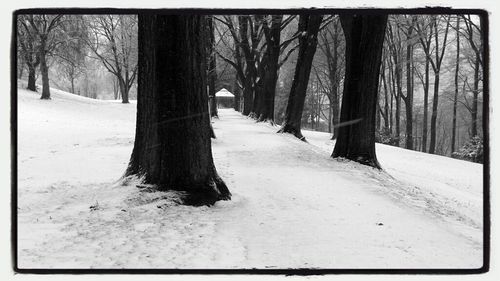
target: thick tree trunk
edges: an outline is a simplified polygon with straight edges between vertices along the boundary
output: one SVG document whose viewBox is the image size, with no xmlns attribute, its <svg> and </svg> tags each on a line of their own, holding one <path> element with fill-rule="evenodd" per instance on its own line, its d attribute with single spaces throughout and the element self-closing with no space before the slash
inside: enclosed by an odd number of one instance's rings
<svg viewBox="0 0 500 281">
<path fill-rule="evenodd" d="M 36 85 L 36 71 L 34 67 L 30 66 L 28 66 L 28 82 L 27 89 L 33 91 L 37 92 Z"/>
<path fill-rule="evenodd" d="M 244 77 L 240 77 L 245 81 L 242 81 L 243 91 L 243 109 L 242 114 L 246 116 L 255 117 L 255 112 L 254 112 L 257 108 L 258 98 L 256 93 L 257 89 L 255 85 L 257 76 L 257 70 L 255 62 L 253 39 L 254 39 L 252 34 L 252 47 L 250 44 L 248 36 L 248 31 L 250 16 L 246 15 L 241 15 L 243 16 L 238 16 L 238 21 L 240 41 L 239 47 L 244 55 L 245 63 L 246 64 Z M 236 51 L 235 55 L 237 59 L 240 58 L 240 53 Z"/>
<path fill-rule="evenodd" d="M 253 93 L 252 88 L 250 85 L 250 81 L 244 81 L 243 94 L 243 110 L 242 114 L 246 116 L 248 116 L 252 113 L 253 105 Z"/>
<path fill-rule="evenodd" d="M 339 128 L 339 134 L 331 157 L 341 157 L 353 160 L 363 164 L 379 168 L 375 150 L 375 129 L 378 88 L 382 51 L 387 20 L 387 15 L 356 15 L 352 16 L 339 16 L 346 40 L 346 67 L 340 123 L 345 125 Z"/>
<path fill-rule="evenodd" d="M 266 21 L 263 24 L 264 32 L 267 44 L 265 58 L 262 70 L 260 73 L 261 83 L 258 89 L 259 93 L 259 99 L 256 104 L 258 107 L 255 111 L 255 116 L 258 122 L 267 121 L 274 123 L 274 103 L 276 91 L 276 86 L 278 77 L 280 50 L 280 46 L 281 24 L 283 15 L 273 15 L 271 18 L 271 24 L 269 27 Z"/>
<path fill-rule="evenodd" d="M 439 89 L 440 75 L 438 70 L 435 74 L 434 85 L 434 92 L 432 108 L 431 117 L 431 131 L 430 140 L 429 153 L 434 154 L 436 149 L 436 140 L 437 120 L 437 116 L 439 97 Z"/>
<path fill-rule="evenodd" d="M 42 77 L 42 92 L 41 99 L 50 99 L 50 89 L 48 71 L 48 67 L 46 59 L 45 51 L 46 47 L 46 41 L 47 40 L 42 37 L 40 41 L 40 69 Z"/>
<path fill-rule="evenodd" d="M 305 137 L 301 133 L 301 123 L 302 115 L 312 63 L 317 45 L 317 37 L 323 16 L 319 15 L 301 15 L 299 19 L 299 32 L 305 33 L 305 36 L 301 36 L 299 39 L 299 51 L 294 76 L 286 110 L 284 123 L 278 132 L 283 133 L 288 133 L 292 134 L 301 140 L 305 141 Z"/>
<path fill-rule="evenodd" d="M 241 93 L 240 89 L 237 83 L 237 79 L 236 76 L 234 82 L 233 86 L 234 102 L 233 107 L 235 111 L 241 111 L 240 107 L 240 103 Z"/>
<path fill-rule="evenodd" d="M 231 195 L 224 182 L 217 174 L 212 157 L 210 134 L 210 117 L 208 113 L 205 40 L 206 28 L 204 16 L 185 15 L 179 16 L 139 14 L 138 102 L 136 133 L 134 148 L 125 176 L 136 175 L 146 183 L 155 185 L 162 190 L 178 190 L 186 192 L 184 203 L 192 205 L 210 205 L 219 200 L 229 200 Z"/>
<path fill-rule="evenodd" d="M 260 114 L 262 101 L 262 82 L 263 78 L 261 78 L 252 88 L 253 96 L 251 108 L 252 109 L 249 115 L 247 116 L 257 119 Z M 264 63 L 265 58 L 264 57 L 260 63 Z"/>
</svg>

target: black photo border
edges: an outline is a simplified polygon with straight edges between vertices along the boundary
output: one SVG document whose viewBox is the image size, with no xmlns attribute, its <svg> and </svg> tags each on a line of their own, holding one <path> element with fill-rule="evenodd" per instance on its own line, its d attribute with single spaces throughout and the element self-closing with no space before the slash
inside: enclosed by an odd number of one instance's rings
<svg viewBox="0 0 500 281">
<path fill-rule="evenodd" d="M 161 9 L 133 9 L 111 8 L 45 8 L 21 9 L 13 12 L 10 58 L 11 84 L 10 122 L 11 134 L 11 250 L 12 269 L 15 273 L 30 274 L 198 274 L 234 274 L 257 275 L 267 274 L 272 275 L 314 275 L 337 274 L 432 274 L 436 275 L 453 274 L 479 274 L 488 272 L 490 268 L 490 171 L 489 122 L 489 83 L 490 75 L 489 68 L 490 64 L 489 27 L 489 16 L 487 11 L 482 9 L 455 9 L 447 7 L 424 7 L 422 8 L 396 9 L 374 8 L 345 9 L 323 8 L 275 9 L 211 9 L 201 8 Z M 259 268 L 239 269 L 175 269 L 124 269 L 112 268 L 84 269 L 74 268 L 56 269 L 34 269 L 18 267 L 18 219 L 17 215 L 18 201 L 18 187 L 17 152 L 18 144 L 17 117 L 18 113 L 17 92 L 17 16 L 24 14 L 145 14 L 200 15 L 271 14 L 411 14 L 467 14 L 479 16 L 483 34 L 483 54 L 485 63 L 483 77 L 483 120 L 482 120 L 484 140 L 483 187 L 483 265 L 479 268 L 462 269 L 458 268 L 386 268 L 382 269 L 362 268 L 358 269 L 350 268 L 334 268 L 330 269 L 304 268 L 263 269 Z"/>
</svg>

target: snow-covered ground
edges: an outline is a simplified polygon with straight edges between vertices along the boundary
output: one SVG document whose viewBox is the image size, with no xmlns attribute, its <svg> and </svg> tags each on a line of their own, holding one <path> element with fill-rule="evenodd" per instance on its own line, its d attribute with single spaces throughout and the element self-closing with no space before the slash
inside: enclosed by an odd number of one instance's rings
<svg viewBox="0 0 500 281">
<path fill-rule="evenodd" d="M 309 143 L 302 142 L 289 135 L 276 134 L 277 128 L 267 124 L 256 123 L 231 110 L 219 110 L 220 118 L 213 123 L 217 139 L 212 142 L 216 167 L 233 194 L 232 201 L 217 202 L 213 207 L 192 207 L 175 205 L 175 193 L 137 189 L 133 181 L 122 185 L 118 180 L 125 170 L 133 145 L 136 105 L 86 99 L 55 90 L 50 101 L 40 100 L 38 94 L 18 89 L 18 202 L 19 268 L 477 268 L 482 266 L 482 165 L 380 145 L 377 149 L 379 159 L 385 171 L 380 171 L 351 162 L 335 160 L 329 157 L 333 147 L 328 134 L 303 131 Z"/>
</svg>

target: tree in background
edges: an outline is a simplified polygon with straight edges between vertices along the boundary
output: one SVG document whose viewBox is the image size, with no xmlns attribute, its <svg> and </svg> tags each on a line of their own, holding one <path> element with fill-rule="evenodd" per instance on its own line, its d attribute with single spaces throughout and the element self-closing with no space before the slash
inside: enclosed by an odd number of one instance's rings
<svg viewBox="0 0 500 281">
<path fill-rule="evenodd" d="M 342 30 L 337 16 L 331 22 L 324 27 L 319 33 L 320 43 L 318 43 L 318 47 L 322 52 L 326 59 L 326 72 L 322 71 L 319 71 L 321 63 L 316 63 L 317 68 L 313 65 L 316 76 L 322 88 L 327 95 L 329 102 L 329 132 L 333 133 L 332 135 L 332 139 L 336 138 L 338 134 L 338 127 L 340 108 L 340 91 L 339 91 L 344 75 L 344 59 L 342 55 L 342 50 L 344 47 L 344 43 L 342 39 Z M 324 74 L 327 78 L 328 83 L 323 83 L 321 77 L 320 73 Z"/>
<path fill-rule="evenodd" d="M 42 92 L 41 99 L 50 99 L 49 69 L 47 60 L 49 56 L 52 56 L 55 50 L 63 41 L 63 37 L 61 34 L 60 26 L 62 25 L 62 21 L 63 15 L 27 15 L 20 18 L 26 33 L 27 37 L 37 49 L 40 69 L 42 76 Z M 28 83 L 28 87 L 31 91 L 34 86 Z M 31 76 L 28 81 L 32 83 L 34 82 Z"/>
<path fill-rule="evenodd" d="M 214 33 L 214 29 L 213 16 L 206 16 L 206 23 L 208 27 L 207 30 L 208 33 L 206 37 L 208 41 L 207 46 L 208 67 L 207 72 L 208 70 L 208 89 L 210 113 L 210 117 L 218 117 L 216 98 L 215 93 L 216 95 L 216 82 L 217 78 L 216 59 L 216 55 L 214 49 L 215 40 Z"/>
<path fill-rule="evenodd" d="M 452 129 L 451 150 L 452 156 L 455 151 L 457 124 L 456 126 L 457 118 L 458 93 L 459 91 L 459 80 L 460 58 L 460 19 L 458 16 L 456 19 L 456 60 L 454 82 L 455 89 L 453 103 L 453 108 Z"/>
<path fill-rule="evenodd" d="M 76 94 L 75 84 L 77 79 L 86 72 L 85 58 L 87 54 L 87 47 L 85 43 L 88 35 L 88 32 L 83 21 L 83 16 L 77 15 L 65 15 L 65 23 L 61 27 L 65 35 L 63 40 L 60 45 L 57 52 L 53 55 L 55 56 L 62 74 L 68 81 L 70 85 L 69 92 Z"/>
<path fill-rule="evenodd" d="M 285 116 L 285 121 L 278 133 L 289 133 L 304 141 L 305 139 L 301 132 L 301 122 L 307 88 L 313 60 L 317 45 L 319 28 L 322 22 L 323 16 L 319 15 L 301 15 L 299 18 L 298 32 L 302 35 L 299 38 L 299 50 L 292 87 L 289 96 Z"/>
<path fill-rule="evenodd" d="M 425 54 L 428 58 L 434 72 L 434 87 L 433 102 L 431 116 L 431 129 L 429 153 L 434 154 L 436 149 L 437 118 L 439 98 L 439 88 L 441 67 L 444 56 L 447 43 L 448 32 L 450 24 L 450 16 L 443 16 L 431 15 L 430 26 L 433 30 L 434 40 L 434 59 L 432 59 L 432 50 L 425 45 L 423 45 Z M 441 21 L 444 21 L 445 27 L 443 33 L 442 43 L 440 43 L 440 35 Z M 417 25 L 417 29 L 421 33 L 421 28 Z"/>
<path fill-rule="evenodd" d="M 17 23 L 18 23 L 17 29 L 18 35 L 18 60 L 22 60 L 26 65 L 28 72 L 28 82 L 27 89 L 33 91 L 37 91 L 36 86 L 36 69 L 40 62 L 40 54 L 38 51 L 38 40 L 36 39 L 36 35 L 29 21 L 29 16 L 25 15 L 19 15 Z"/>
<path fill-rule="evenodd" d="M 126 176 L 134 175 L 142 179 L 144 183 L 156 185 L 161 190 L 179 190 L 187 193 L 183 203 L 194 205 L 210 205 L 219 200 L 229 200 L 231 195 L 224 182 L 218 175 L 213 162 L 210 135 L 210 118 L 207 113 L 208 109 L 206 59 L 206 19 L 202 16 L 171 16 L 146 14 L 139 16 L 139 64 L 137 117 L 135 143 Z"/>
<path fill-rule="evenodd" d="M 421 146 L 423 152 L 427 152 L 428 128 L 428 102 L 430 83 L 430 65 L 431 57 L 426 54 L 430 50 L 433 36 L 433 32 L 432 23 L 427 16 L 420 16 L 417 20 L 416 24 L 417 32 L 419 36 L 419 41 L 424 52 L 425 61 L 424 74 L 423 74 L 416 68 L 416 72 L 419 79 L 422 85 L 424 93 L 423 108 L 422 135 L 422 142 Z"/>
<path fill-rule="evenodd" d="M 340 19 L 346 42 L 346 64 L 344 88 L 340 119 L 342 125 L 339 129 L 339 133 L 332 156 L 333 158 L 343 157 L 367 165 L 380 168 L 375 151 L 375 130 L 378 87 L 383 44 L 387 22 L 387 15 L 359 15 L 347 16 L 341 15 Z"/>
<path fill-rule="evenodd" d="M 137 21 L 136 16 L 112 15 L 85 16 L 89 36 L 86 42 L 93 55 L 93 57 L 101 62 L 109 72 L 115 76 L 118 82 L 122 99 L 122 103 L 129 103 L 129 92 L 135 80 L 137 73 Z"/>
</svg>

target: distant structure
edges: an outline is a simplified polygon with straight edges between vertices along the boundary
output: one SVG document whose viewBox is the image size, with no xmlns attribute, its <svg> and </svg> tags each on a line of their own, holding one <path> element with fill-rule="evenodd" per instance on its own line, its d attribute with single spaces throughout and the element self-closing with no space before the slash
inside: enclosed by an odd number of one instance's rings
<svg viewBox="0 0 500 281">
<path fill-rule="evenodd" d="M 217 103 L 217 108 L 233 108 L 234 102 L 234 95 L 226 89 L 224 88 L 223 88 L 215 94 Z"/>
</svg>

